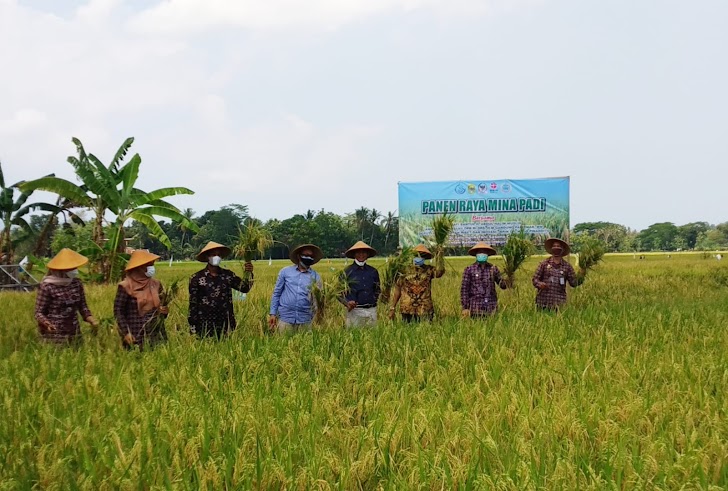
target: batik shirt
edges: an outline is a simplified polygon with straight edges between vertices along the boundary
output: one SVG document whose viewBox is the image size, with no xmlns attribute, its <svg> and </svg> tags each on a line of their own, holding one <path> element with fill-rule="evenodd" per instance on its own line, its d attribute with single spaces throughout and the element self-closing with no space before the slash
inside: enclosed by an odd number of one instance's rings
<svg viewBox="0 0 728 491">
<path fill-rule="evenodd" d="M 402 274 L 397 279 L 396 284 L 400 289 L 401 294 L 400 301 L 400 313 L 420 316 L 433 314 L 434 310 L 431 292 L 431 280 L 436 277 L 436 269 L 430 265 L 424 265 L 420 267 L 411 266 Z"/>
<path fill-rule="evenodd" d="M 475 263 L 467 267 L 463 274 L 461 286 L 461 305 L 463 310 L 470 310 L 471 314 L 484 314 L 494 312 L 497 308 L 497 301 L 496 284 L 502 289 L 506 289 L 506 285 L 497 266 L 488 263 L 482 264 Z"/>
<path fill-rule="evenodd" d="M 87 305 L 83 285 L 78 279 L 74 279 L 67 285 L 60 285 L 49 283 L 41 283 L 36 301 L 35 315 L 42 340 L 58 343 L 65 343 L 80 340 L 81 335 L 78 314 L 80 313 L 85 320 L 92 315 Z M 55 331 L 48 331 L 45 326 L 47 322 L 55 327 Z"/>
<path fill-rule="evenodd" d="M 129 333 L 134 337 L 134 344 L 143 349 L 145 345 L 153 345 L 167 338 L 164 324 L 164 316 L 157 314 L 157 309 L 151 310 L 140 316 L 136 299 L 127 293 L 123 286 L 118 286 L 114 304 L 114 313 L 117 321 L 118 331 L 122 339 Z M 163 288 L 159 284 L 159 295 L 162 296 Z"/>
<path fill-rule="evenodd" d="M 236 321 L 234 316 L 232 296 L 232 288 L 245 293 L 249 292 L 253 284 L 253 279 L 247 280 L 242 279 L 229 270 L 221 268 L 217 276 L 212 275 L 207 267 L 192 276 L 189 285 L 189 315 L 188 319 L 191 332 L 203 335 L 236 329 Z"/>
<path fill-rule="evenodd" d="M 546 283 L 547 287 L 543 290 L 539 289 L 536 296 L 536 305 L 543 308 L 555 308 L 565 303 L 567 299 L 566 292 L 566 282 L 573 287 L 577 287 L 582 281 L 576 275 L 574 268 L 563 258 L 558 265 L 552 257 L 541 262 L 537 268 L 532 280 L 533 285 L 537 288 L 540 281 Z"/>
</svg>

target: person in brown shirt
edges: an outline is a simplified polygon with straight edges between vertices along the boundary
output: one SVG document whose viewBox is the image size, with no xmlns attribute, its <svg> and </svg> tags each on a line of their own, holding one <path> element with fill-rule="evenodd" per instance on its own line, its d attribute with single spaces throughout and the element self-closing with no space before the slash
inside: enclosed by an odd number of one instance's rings
<svg viewBox="0 0 728 491">
<path fill-rule="evenodd" d="M 397 303 L 400 302 L 400 314 L 405 322 L 425 320 L 432 320 L 434 313 L 434 307 L 431 294 L 431 279 L 443 277 L 444 268 L 438 268 L 425 264 L 425 260 L 433 257 L 432 253 L 422 244 L 414 248 L 416 255 L 412 265 L 396 279 L 392 295 L 392 299 L 388 317 L 393 320 Z"/>
<path fill-rule="evenodd" d="M 63 249 L 47 263 L 48 272 L 41 282 L 36 300 L 35 311 L 35 318 L 38 323 L 39 333 L 43 341 L 61 345 L 80 342 L 81 334 L 78 314 L 96 330 L 99 325 L 88 307 L 82 283 L 77 278 L 78 268 L 89 262 L 87 258 L 69 249 Z"/>
<path fill-rule="evenodd" d="M 538 290 L 535 301 L 538 308 L 549 310 L 556 310 L 567 302 L 566 287 L 567 282 L 573 289 L 583 283 L 584 273 L 577 275 L 571 264 L 562 259 L 570 253 L 570 247 L 568 243 L 556 238 L 551 238 L 546 240 L 544 245 L 546 250 L 551 256 L 539 264 L 532 279 L 532 283 Z"/>
<path fill-rule="evenodd" d="M 163 290 L 160 282 L 152 277 L 156 274 L 154 263 L 160 256 L 141 250 L 136 250 L 132 254 L 125 268 L 125 278 L 118 286 L 114 304 L 114 312 L 123 346 L 127 349 L 138 347 L 142 350 L 146 347 L 151 347 L 167 339 L 164 323 L 164 319 L 168 313 L 168 307 L 161 305 L 160 296 Z"/>
</svg>

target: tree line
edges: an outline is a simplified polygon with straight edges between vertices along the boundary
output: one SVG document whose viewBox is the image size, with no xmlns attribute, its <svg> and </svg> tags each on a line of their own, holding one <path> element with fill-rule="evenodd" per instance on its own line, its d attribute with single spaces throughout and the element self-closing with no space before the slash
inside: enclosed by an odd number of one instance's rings
<svg viewBox="0 0 728 491">
<path fill-rule="evenodd" d="M 126 160 L 134 139 L 126 139 L 107 165 L 87 151 L 78 139 L 72 138 L 77 153 L 67 158 L 80 184 L 51 175 L 7 185 L 0 162 L 0 263 L 13 263 L 24 256 L 49 257 L 65 246 L 91 257 L 97 274 L 104 280 L 119 278 L 124 255 L 129 248 L 144 248 L 165 258 L 191 259 L 208 240 L 233 245 L 245 223 L 259 223 L 244 204 L 232 204 L 198 214 L 193 209 L 179 209 L 167 201 L 167 197 L 194 193 L 190 189 L 178 187 L 144 191 L 137 185 L 142 161 L 138 153 Z M 399 240 L 399 223 L 396 213 L 362 207 L 342 215 L 324 210 L 308 210 L 285 219 L 272 219 L 260 224 L 268 232 L 273 244 L 265 255 L 272 258 L 286 258 L 290 247 L 307 242 L 316 243 L 328 257 L 340 257 L 356 240 L 364 240 L 384 255 L 396 252 Z M 640 232 L 614 222 L 581 222 L 572 228 L 570 238 L 578 250 L 579 242 L 594 238 L 602 242 L 606 252 L 713 250 L 728 248 L 728 222 L 712 225 L 704 221 L 678 225 L 669 222 L 655 223 Z M 50 191 L 58 196 L 53 203 L 28 202 L 35 190 Z"/>
</svg>

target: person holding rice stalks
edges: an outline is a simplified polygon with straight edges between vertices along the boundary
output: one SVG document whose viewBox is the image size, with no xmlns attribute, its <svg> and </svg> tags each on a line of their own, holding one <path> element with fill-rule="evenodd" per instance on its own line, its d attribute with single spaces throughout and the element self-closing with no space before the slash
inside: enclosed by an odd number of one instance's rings
<svg viewBox="0 0 728 491">
<path fill-rule="evenodd" d="M 505 290 L 508 286 L 506 279 L 502 277 L 498 267 L 488 262 L 489 257 L 496 255 L 496 250 L 482 241 L 471 247 L 468 253 L 476 258 L 476 262 L 466 267 L 463 273 L 460 292 L 462 312 L 463 317 L 484 317 L 494 313 L 497 309 L 497 294 L 496 285 Z"/>
<path fill-rule="evenodd" d="M 314 317 L 315 305 L 313 300 L 312 287 L 324 288 L 320 275 L 311 267 L 323 258 L 323 253 L 320 248 L 312 244 L 303 244 L 293 249 L 289 257 L 293 264 L 280 270 L 272 295 L 268 320 L 269 328 L 279 333 L 288 333 L 311 329 L 311 323 Z"/>
<path fill-rule="evenodd" d="M 39 333 L 43 341 L 60 345 L 80 342 L 81 334 L 78 314 L 95 329 L 99 329 L 99 324 L 92 314 L 88 307 L 83 286 L 77 277 L 79 268 L 88 262 L 87 258 L 69 249 L 64 248 L 53 258 L 47 264 L 48 272 L 41 282 L 35 304 L 35 318 L 38 323 Z"/>
<path fill-rule="evenodd" d="M 191 333 L 203 338 L 211 337 L 218 338 L 234 330 L 237 326 L 233 308 L 232 289 L 245 293 L 250 291 L 254 282 L 252 263 L 246 262 L 244 266 L 245 277 L 241 278 L 231 271 L 220 267 L 222 259 L 230 255 L 231 251 L 229 247 L 211 241 L 201 250 L 196 259 L 201 262 L 207 263 L 205 268 L 190 277 L 189 286 L 189 313 L 188 320 Z"/>
<path fill-rule="evenodd" d="M 556 310 L 567 302 L 566 287 L 567 282 L 573 289 L 583 283 L 583 275 L 577 276 L 571 264 L 563 259 L 570 253 L 570 245 L 564 241 L 556 238 L 550 238 L 545 241 L 544 247 L 551 256 L 539 264 L 532 279 L 532 283 L 538 291 L 535 300 L 537 307 L 546 310 Z"/>
<path fill-rule="evenodd" d="M 163 322 L 158 322 L 160 316 L 164 319 L 168 314 L 168 307 L 162 304 L 160 298 L 164 293 L 160 282 L 153 278 L 156 273 L 154 263 L 160 256 L 141 250 L 135 250 L 131 255 L 125 268 L 125 279 L 118 284 L 114 305 L 114 314 L 117 322 L 118 330 L 124 348 L 129 349 L 136 347 L 142 350 L 146 347 L 151 347 L 167 339 L 166 331 Z"/>
<path fill-rule="evenodd" d="M 431 293 L 431 280 L 444 276 L 444 263 L 439 263 L 435 267 L 425 264 L 425 259 L 432 259 L 433 255 L 424 245 L 420 244 L 413 249 L 415 256 L 412 264 L 399 274 L 395 281 L 388 318 L 394 319 L 396 312 L 396 305 L 401 299 L 400 308 L 400 314 L 405 322 L 410 322 L 424 320 L 432 320 L 434 313 L 434 308 Z"/>
<path fill-rule="evenodd" d="M 369 246 L 364 241 L 359 241 L 345 252 L 346 257 L 353 259 L 354 263 L 345 268 L 343 273 L 347 290 L 340 300 L 347 308 L 346 321 L 346 327 L 357 327 L 377 324 L 377 301 L 381 291 L 381 286 L 379 273 L 376 268 L 366 264 L 367 260 L 376 254 L 376 250 Z"/>
</svg>

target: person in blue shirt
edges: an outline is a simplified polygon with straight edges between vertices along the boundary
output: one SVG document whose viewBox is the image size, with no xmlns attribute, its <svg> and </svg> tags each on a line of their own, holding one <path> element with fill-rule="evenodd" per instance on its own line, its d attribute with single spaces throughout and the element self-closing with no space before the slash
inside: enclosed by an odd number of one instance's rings
<svg viewBox="0 0 728 491">
<path fill-rule="evenodd" d="M 270 329 L 279 333 L 294 332 L 305 330 L 310 330 L 315 308 L 311 290 L 312 284 L 316 283 L 320 288 L 322 284 L 320 276 L 311 267 L 323 258 L 323 253 L 320 248 L 312 244 L 303 244 L 292 250 L 289 257 L 294 264 L 282 269 L 279 273 L 272 295 L 268 321 Z"/>
<path fill-rule="evenodd" d="M 381 290 L 379 273 L 375 268 L 365 263 L 368 259 L 376 254 L 376 250 L 369 246 L 364 241 L 359 241 L 344 253 L 349 258 L 355 261 L 343 271 L 347 287 L 347 290 L 340 300 L 347 307 L 346 322 L 346 327 L 357 327 L 377 324 L 377 303 Z"/>
</svg>

